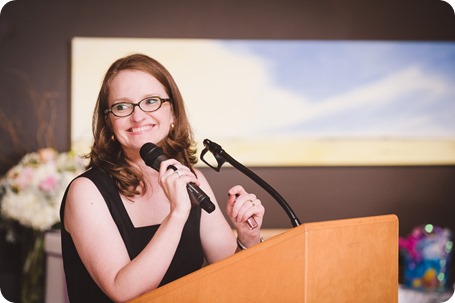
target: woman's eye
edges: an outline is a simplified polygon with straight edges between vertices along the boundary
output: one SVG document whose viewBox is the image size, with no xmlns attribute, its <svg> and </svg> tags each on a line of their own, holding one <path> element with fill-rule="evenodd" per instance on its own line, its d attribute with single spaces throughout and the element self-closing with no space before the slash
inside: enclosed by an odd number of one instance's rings
<svg viewBox="0 0 455 303">
<path fill-rule="evenodd" d="M 114 107 L 116 111 L 121 111 L 126 110 L 131 107 L 129 106 L 131 105 L 125 104 L 116 104 L 118 105 L 114 105 L 116 106 Z"/>
<path fill-rule="evenodd" d="M 159 103 L 158 99 L 154 98 L 148 98 L 150 99 L 146 99 L 144 103 L 147 105 L 152 105 L 157 103 L 158 101 Z"/>
</svg>

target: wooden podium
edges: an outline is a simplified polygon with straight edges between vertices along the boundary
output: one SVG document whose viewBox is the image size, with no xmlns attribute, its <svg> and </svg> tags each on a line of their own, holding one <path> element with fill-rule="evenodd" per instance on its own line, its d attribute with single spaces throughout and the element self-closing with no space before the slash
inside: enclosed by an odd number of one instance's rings
<svg viewBox="0 0 455 303">
<path fill-rule="evenodd" d="M 240 252 L 219 262 L 212 264 L 184 277 L 141 296 L 131 301 L 135 303 L 154 302 L 262 302 L 303 302 L 307 303 L 362 302 L 398 303 L 398 218 L 394 215 L 348 219 L 302 224 L 249 249 Z"/>
</svg>

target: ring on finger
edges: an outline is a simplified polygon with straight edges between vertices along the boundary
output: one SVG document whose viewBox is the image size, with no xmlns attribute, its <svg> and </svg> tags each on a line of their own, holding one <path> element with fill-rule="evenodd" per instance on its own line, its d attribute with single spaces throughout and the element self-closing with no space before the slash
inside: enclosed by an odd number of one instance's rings
<svg viewBox="0 0 455 303">
<path fill-rule="evenodd" d="M 255 201 L 257 200 L 249 200 L 254 208 L 255 204 L 256 206 Z"/>
<path fill-rule="evenodd" d="M 179 178 L 182 176 L 180 172 L 177 170 L 176 170 L 173 172 L 177 174 Z"/>
</svg>

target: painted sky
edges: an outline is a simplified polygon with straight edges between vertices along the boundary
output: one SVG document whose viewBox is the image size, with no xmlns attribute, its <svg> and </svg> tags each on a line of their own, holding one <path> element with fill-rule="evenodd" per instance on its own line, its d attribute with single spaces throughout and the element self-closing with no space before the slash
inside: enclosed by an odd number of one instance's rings
<svg viewBox="0 0 455 303">
<path fill-rule="evenodd" d="M 88 38 L 74 38 L 72 52 L 72 140 L 91 141 L 91 116 L 87 114 L 87 108 L 93 108 L 102 78 L 109 65 L 120 57 L 136 52 L 142 52 L 156 59 L 169 69 L 181 90 L 198 142 L 205 138 L 243 140 L 255 139 L 260 140 L 313 138 L 322 139 L 455 139 L 455 42 L 349 41 L 265 40 L 167 39 Z"/>
<path fill-rule="evenodd" d="M 260 110 L 262 119 L 281 119 L 281 125 L 272 124 L 263 124 L 260 131 L 269 135 L 292 134 L 307 137 L 333 137 L 434 138 L 455 138 L 455 43 L 431 42 L 390 42 L 372 41 L 366 42 L 344 41 L 221 41 L 222 47 L 242 58 L 251 57 L 253 62 L 260 62 L 257 72 L 261 80 L 272 92 L 270 97 L 257 93 L 260 98 L 253 101 L 259 107 L 268 107 L 271 111 L 267 116 Z M 236 96 L 239 102 L 243 102 L 241 96 Z M 252 71 L 244 71 L 253 77 Z M 252 65 L 245 65 L 251 70 Z"/>
<path fill-rule="evenodd" d="M 86 152 L 92 141 L 91 116 L 86 110 L 94 107 L 103 76 L 110 65 L 119 58 L 135 52 L 144 53 L 158 60 L 171 72 L 182 93 L 197 142 L 201 145 L 204 138 L 208 138 L 221 144 L 246 164 L 263 165 L 292 165 L 429 164 L 454 163 L 455 133 L 455 42 L 353 41 L 175 39 L 98 38 L 77 37 L 72 40 L 72 68 L 71 79 L 72 93 L 71 126 L 72 148 Z M 284 150 L 288 156 L 277 158 L 276 154 Z"/>
</svg>

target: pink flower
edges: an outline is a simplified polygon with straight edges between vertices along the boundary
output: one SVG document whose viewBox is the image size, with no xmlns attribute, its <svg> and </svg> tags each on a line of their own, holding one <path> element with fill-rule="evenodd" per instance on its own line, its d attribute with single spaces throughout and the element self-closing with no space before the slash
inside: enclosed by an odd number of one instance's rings
<svg viewBox="0 0 455 303">
<path fill-rule="evenodd" d="M 52 148 L 43 148 L 37 151 L 40 159 L 43 163 L 46 163 L 54 160 L 57 155 L 57 152 Z"/>
<path fill-rule="evenodd" d="M 49 192 L 47 193 L 53 192 L 57 185 L 57 180 L 56 176 L 50 175 L 51 176 L 47 176 L 44 180 L 39 183 L 39 188 L 45 192 Z"/>
</svg>

